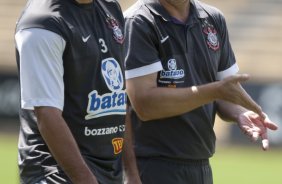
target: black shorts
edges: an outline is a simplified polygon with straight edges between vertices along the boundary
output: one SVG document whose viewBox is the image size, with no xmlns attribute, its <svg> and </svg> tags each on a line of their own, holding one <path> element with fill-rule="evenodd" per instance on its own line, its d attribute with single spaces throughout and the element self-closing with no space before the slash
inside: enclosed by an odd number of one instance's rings
<svg viewBox="0 0 282 184">
<path fill-rule="evenodd" d="M 139 172 L 142 182 L 142 184 L 213 184 L 212 171 L 210 164 L 208 159 L 204 160 L 178 160 L 163 158 L 157 158 L 138 158 L 137 161 Z"/>
</svg>

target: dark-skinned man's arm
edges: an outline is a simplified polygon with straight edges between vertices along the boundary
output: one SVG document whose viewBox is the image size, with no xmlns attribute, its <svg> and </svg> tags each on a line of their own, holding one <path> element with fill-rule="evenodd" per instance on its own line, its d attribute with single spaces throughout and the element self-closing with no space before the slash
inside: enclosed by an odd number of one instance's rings
<svg viewBox="0 0 282 184">
<path fill-rule="evenodd" d="M 71 132 L 62 116 L 62 111 L 56 108 L 50 107 L 35 107 L 35 113 L 38 120 L 38 127 L 41 134 L 49 149 L 53 156 L 64 171 L 69 177 L 74 184 L 98 184 L 97 180 L 88 167 L 81 154 L 78 147 L 76 142 Z"/>
</svg>

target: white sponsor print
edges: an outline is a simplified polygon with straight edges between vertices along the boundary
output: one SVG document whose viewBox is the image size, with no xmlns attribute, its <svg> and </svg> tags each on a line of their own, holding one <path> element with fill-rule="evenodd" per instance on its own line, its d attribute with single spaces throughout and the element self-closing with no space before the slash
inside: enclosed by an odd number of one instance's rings
<svg viewBox="0 0 282 184">
<path fill-rule="evenodd" d="M 99 94 L 97 90 L 93 90 L 93 91 L 89 93 L 88 97 L 89 99 L 88 103 L 87 112 L 88 113 L 85 118 L 87 120 L 104 116 L 109 115 L 125 115 L 126 111 L 126 93 L 124 89 L 123 91 L 124 84 L 124 80 L 120 66 L 118 62 L 113 58 L 109 58 L 102 60 L 101 68 L 101 72 L 103 76 L 103 78 L 108 88 L 108 89 L 112 91 L 111 93 L 107 93 L 100 95 Z"/>
<path fill-rule="evenodd" d="M 111 91 L 118 91 L 122 89 L 124 85 L 124 81 L 121 69 L 119 63 L 113 58 L 109 58 L 102 60 L 102 66 L 101 66 L 103 77 L 108 87 Z"/>
<path fill-rule="evenodd" d="M 120 132 L 124 132 L 125 130 L 125 125 L 120 125 L 118 126 L 108 127 L 95 129 L 91 129 L 87 127 L 85 127 L 84 134 L 86 136 L 99 136 L 115 134 Z"/>
<path fill-rule="evenodd" d="M 125 109 L 126 107 L 126 94 L 124 90 L 122 90 L 119 92 L 108 93 L 101 95 L 100 96 L 96 90 L 95 90 L 90 93 L 88 97 L 89 99 L 87 110 L 87 114 L 85 118 L 87 120 L 104 116 L 109 115 L 124 115 L 126 111 Z"/>
<path fill-rule="evenodd" d="M 163 79 L 161 78 L 174 79 L 179 79 L 184 78 L 185 74 L 184 70 L 182 69 L 177 69 L 177 64 L 175 59 L 170 59 L 167 64 L 169 70 L 162 70 L 160 73 L 160 78 Z"/>
</svg>

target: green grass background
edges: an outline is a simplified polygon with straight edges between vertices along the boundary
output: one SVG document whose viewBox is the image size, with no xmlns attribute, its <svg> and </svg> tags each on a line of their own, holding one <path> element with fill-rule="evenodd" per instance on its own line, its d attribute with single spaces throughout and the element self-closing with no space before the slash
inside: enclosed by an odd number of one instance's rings
<svg viewBox="0 0 282 184">
<path fill-rule="evenodd" d="M 213 170 L 214 180 L 214 184 L 282 184 L 282 149 L 272 149 L 266 152 L 262 151 L 257 147 L 244 147 L 232 146 L 226 147 L 218 146 L 215 156 L 211 159 L 211 163 Z M 18 184 L 19 182 L 18 178 L 17 163 L 17 135 L 0 135 L 0 184 Z"/>
<path fill-rule="evenodd" d="M 214 180 L 214 184 L 282 184 L 282 149 L 273 148 L 267 151 L 263 151 L 258 147 L 233 147 L 218 147 L 215 156 L 211 159 L 211 163 L 213 170 Z"/>
<path fill-rule="evenodd" d="M 11 134 L 3 135 L 0 134 L 0 184 L 18 184 L 19 182 L 18 176 L 17 161 L 17 141 L 18 137 L 15 135 Z"/>
</svg>

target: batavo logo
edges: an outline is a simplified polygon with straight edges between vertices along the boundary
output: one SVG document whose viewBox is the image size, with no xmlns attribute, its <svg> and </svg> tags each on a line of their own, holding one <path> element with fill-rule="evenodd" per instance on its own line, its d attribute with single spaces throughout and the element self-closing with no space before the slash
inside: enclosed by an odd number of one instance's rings
<svg viewBox="0 0 282 184">
<path fill-rule="evenodd" d="M 108 88 L 111 92 L 109 93 L 99 94 L 97 90 L 94 90 L 88 94 L 88 101 L 87 114 L 84 118 L 87 120 L 104 116 L 111 115 L 126 115 L 126 93 L 123 89 L 124 85 L 124 81 L 122 71 L 120 66 L 118 62 L 113 58 L 109 58 L 102 60 L 101 69 L 104 80 Z"/>
<path fill-rule="evenodd" d="M 167 63 L 168 70 L 162 70 L 160 73 L 160 78 L 163 79 L 163 78 L 170 79 L 180 79 L 184 77 L 185 75 L 185 73 L 183 69 L 177 69 L 177 63 L 175 59 L 169 59 Z"/>
<path fill-rule="evenodd" d="M 113 140 L 112 138 L 112 143 L 114 150 L 114 154 L 118 154 L 121 153 L 123 146 L 123 138 L 114 138 Z"/>
</svg>

